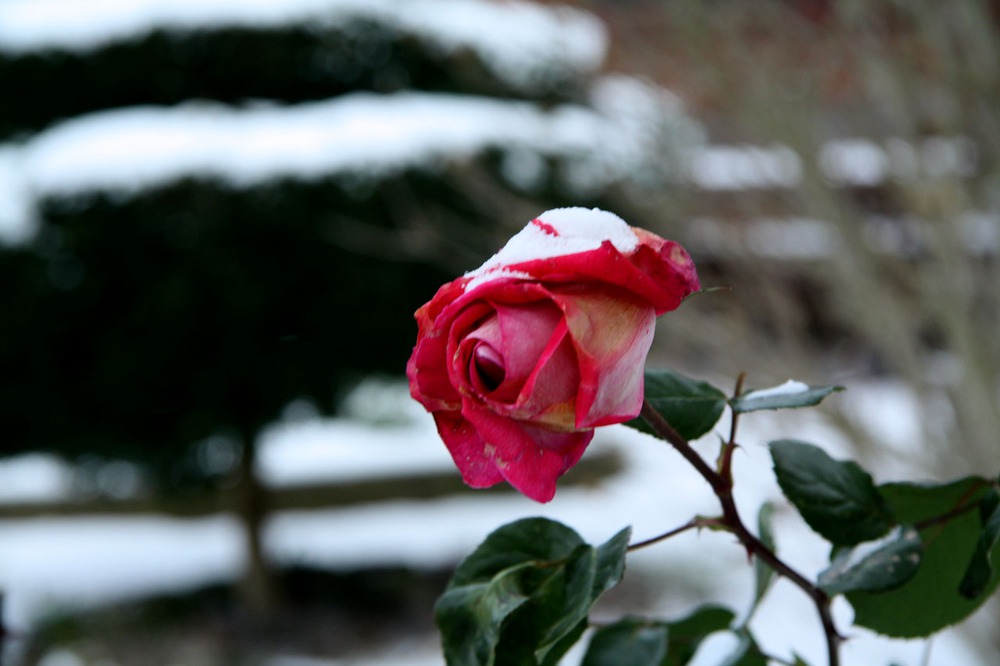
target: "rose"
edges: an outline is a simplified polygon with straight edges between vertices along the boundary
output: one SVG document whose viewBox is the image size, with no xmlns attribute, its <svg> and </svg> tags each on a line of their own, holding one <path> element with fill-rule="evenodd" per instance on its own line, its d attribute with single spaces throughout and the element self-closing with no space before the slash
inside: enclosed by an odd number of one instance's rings
<svg viewBox="0 0 1000 666">
<path fill-rule="evenodd" d="M 623 422 L 638 416 L 643 398 L 643 364 L 652 340 L 655 317 L 677 307 L 684 297 L 700 288 L 693 263 L 681 245 L 627 224 L 614 214 L 595 209 L 567 208 L 548 211 L 532 221 L 480 268 L 441 287 L 431 301 L 417 310 L 418 338 L 407 368 L 412 396 L 433 414 L 438 430 L 467 485 L 486 488 L 504 480 L 530 498 L 544 503 L 554 497 L 556 480 L 579 460 L 598 426 Z"/>
</svg>

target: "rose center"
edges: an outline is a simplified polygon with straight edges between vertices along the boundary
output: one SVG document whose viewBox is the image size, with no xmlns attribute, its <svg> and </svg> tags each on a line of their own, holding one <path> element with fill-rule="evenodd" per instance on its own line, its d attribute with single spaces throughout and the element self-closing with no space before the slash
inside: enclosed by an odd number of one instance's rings
<svg viewBox="0 0 1000 666">
<path fill-rule="evenodd" d="M 493 348 L 485 344 L 478 344 L 474 351 L 472 361 L 473 369 L 482 387 L 488 391 L 496 390 L 504 381 L 506 374 L 503 357 Z"/>
</svg>

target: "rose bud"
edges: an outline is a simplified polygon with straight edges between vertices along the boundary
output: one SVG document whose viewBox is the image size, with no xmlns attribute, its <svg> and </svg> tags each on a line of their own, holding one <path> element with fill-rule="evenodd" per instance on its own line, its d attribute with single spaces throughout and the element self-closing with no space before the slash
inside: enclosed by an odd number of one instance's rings
<svg viewBox="0 0 1000 666">
<path fill-rule="evenodd" d="M 578 462 L 598 426 L 624 422 L 637 416 L 642 406 L 644 362 L 652 341 L 655 317 L 678 307 L 683 298 L 700 288 L 694 265 L 683 247 L 642 229 L 631 227 L 616 215 L 596 209 L 567 208 L 548 211 L 532 221 L 481 267 L 441 287 L 431 301 L 417 310 L 418 338 L 407 368 L 412 396 L 433 414 L 438 430 L 466 483 L 475 488 L 488 487 L 505 480 L 529 498 L 545 503 L 554 497 L 557 478 Z"/>
</svg>

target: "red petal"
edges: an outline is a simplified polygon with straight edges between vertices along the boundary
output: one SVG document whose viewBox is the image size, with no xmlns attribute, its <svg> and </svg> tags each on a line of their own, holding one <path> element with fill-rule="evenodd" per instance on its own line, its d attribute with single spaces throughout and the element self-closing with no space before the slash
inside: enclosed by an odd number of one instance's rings
<svg viewBox="0 0 1000 666">
<path fill-rule="evenodd" d="M 466 484 L 474 488 L 482 488 L 489 487 L 504 480 L 491 456 L 486 453 L 486 444 L 473 425 L 462 416 L 460 412 L 435 412 L 434 417 L 439 433 L 450 453 Z"/>
<path fill-rule="evenodd" d="M 528 497 L 540 502 L 548 502 L 554 497 L 557 479 L 579 460 L 593 436 L 593 430 L 566 433 L 553 431 L 533 426 L 498 415 L 467 400 L 461 412 L 476 429 L 486 444 L 483 451 L 493 462 L 497 471 L 514 487 Z"/>
<path fill-rule="evenodd" d="M 568 290 L 561 293 L 555 290 L 554 297 L 563 309 L 571 338 L 578 358 L 580 377 L 576 401 L 576 428 L 586 428 L 622 422 L 638 416 L 643 398 L 643 368 L 645 359 L 652 342 L 656 315 L 651 307 L 619 291 L 580 293 Z"/>
</svg>

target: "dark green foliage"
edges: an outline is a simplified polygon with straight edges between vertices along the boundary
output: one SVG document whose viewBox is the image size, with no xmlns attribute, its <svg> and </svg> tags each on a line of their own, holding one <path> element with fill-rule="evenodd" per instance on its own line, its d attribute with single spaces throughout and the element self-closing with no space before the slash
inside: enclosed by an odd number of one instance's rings
<svg viewBox="0 0 1000 666">
<path fill-rule="evenodd" d="M 624 571 L 624 560 L 630 530 L 626 529 L 598 548 L 588 545 L 572 530 L 559 523 L 541 518 L 529 518 L 508 524 L 491 533 L 483 543 L 459 565 L 449 586 L 436 605 L 435 614 L 442 636 L 444 653 L 449 666 L 554 665 L 576 641 L 585 629 L 590 608 L 601 594 L 618 583 Z"/>
<path fill-rule="evenodd" d="M 708 605 L 698 608 L 686 617 L 672 621 L 655 620 L 636 617 L 626 617 L 610 625 L 598 628 L 590 642 L 582 666 L 683 666 L 693 658 L 702 641 L 711 634 L 729 629 L 736 615 L 730 610 L 719 606 Z"/>
<path fill-rule="evenodd" d="M 878 491 L 888 502 L 900 522 L 918 526 L 924 548 L 919 570 L 907 583 L 896 589 L 882 593 L 850 592 L 845 596 L 855 609 L 855 623 L 893 637 L 911 637 L 926 636 L 965 618 L 980 606 L 1000 582 L 995 572 L 1000 565 L 1000 550 L 993 549 L 990 556 L 993 574 L 981 587 L 980 595 L 971 600 L 960 593 L 960 585 L 983 533 L 983 528 L 978 511 L 956 511 L 968 506 L 976 508 L 992 489 L 988 481 L 975 477 L 968 478 L 940 485 L 904 483 L 890 483 L 879 486 Z"/>
<path fill-rule="evenodd" d="M 597 629 L 589 645 L 582 666 L 659 666 L 663 664 L 668 652 L 669 627 L 665 622 L 647 620 L 640 618 L 627 617 L 611 625 Z"/>
<path fill-rule="evenodd" d="M 991 555 L 1000 537 L 1000 494 L 995 490 L 982 500 L 980 507 L 981 522 L 983 526 L 975 550 L 960 584 L 960 592 L 965 598 L 974 599 L 982 594 L 985 590 L 993 576 L 994 570 L 991 561 Z"/>
<path fill-rule="evenodd" d="M 919 534 L 913 527 L 901 527 L 875 548 L 843 548 L 837 552 L 829 568 L 819 574 L 818 585 L 830 595 L 856 591 L 873 592 L 883 592 L 900 587 L 915 575 L 920 565 L 923 549 Z M 860 550 L 862 555 L 856 553 Z"/>
<path fill-rule="evenodd" d="M 894 518 L 890 507 L 876 490 L 870 475 L 855 463 L 850 461 L 836 461 L 816 446 L 792 440 L 779 440 L 770 444 L 777 480 L 785 496 L 794 504 L 810 527 L 835 545 L 852 545 L 880 537 L 894 524 Z"/>
<path fill-rule="evenodd" d="M 677 372 L 666 370 L 646 370 L 645 375 L 645 398 L 668 422 L 685 439 L 693 440 L 705 434 L 716 424 L 726 405 L 726 396 L 718 389 L 705 382 L 687 377 Z M 643 419 L 636 418 L 625 424 L 646 433 L 653 433 Z"/>
<path fill-rule="evenodd" d="M 207 99 L 234 105 L 264 99 L 287 103 L 323 99 L 358 91 L 388 93 L 410 89 L 503 97 L 537 97 L 555 102 L 580 95 L 581 84 L 568 72 L 553 78 L 545 90 L 522 91 L 494 75 L 474 52 L 430 48 L 416 35 L 406 34 L 387 24 L 359 17 L 337 25 L 301 24 L 279 29 L 240 27 L 168 31 L 159 30 L 127 41 L 114 42 L 83 52 L 52 49 L 21 54 L 0 52 L 0 90 L 20 92 L 5 96 L 0 116 L 0 139 L 36 130 L 64 118 L 109 108 L 142 105 L 172 105 L 193 99 Z"/>
<path fill-rule="evenodd" d="M 237 191 L 190 181 L 125 200 L 95 196 L 80 207 L 50 205 L 36 254 L 18 250 L 0 255 L 0 275 L 20 288 L 2 290 L 0 305 L 11 323 L 0 331 L 0 363 L 6 369 L 0 400 L 7 440 L 4 453 L 32 449 L 124 455 L 149 462 L 178 455 L 176 447 L 227 430 L 245 439 L 277 416 L 290 401 L 305 396 L 327 411 L 348 382 L 370 371 L 400 372 L 412 348 L 413 312 L 449 276 L 425 264 L 381 259 L 349 252 L 332 240 L 340 220 L 331 211 L 385 219 L 377 199 L 355 204 L 335 183 L 288 184 L 252 191 Z"/>
</svg>

